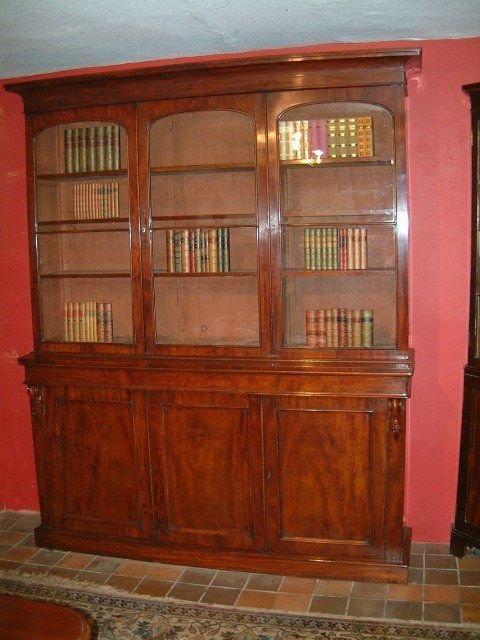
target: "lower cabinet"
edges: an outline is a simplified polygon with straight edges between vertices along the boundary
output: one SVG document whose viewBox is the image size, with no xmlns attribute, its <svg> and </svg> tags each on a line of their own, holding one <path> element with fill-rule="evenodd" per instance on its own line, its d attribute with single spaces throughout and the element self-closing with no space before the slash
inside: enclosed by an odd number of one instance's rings
<svg viewBox="0 0 480 640">
<path fill-rule="evenodd" d="M 473 548 L 480 551 L 480 387 L 480 377 L 476 369 L 472 372 L 467 372 L 464 379 L 464 392 L 458 482 L 456 512 L 455 520 L 451 536 L 451 552 L 458 557 L 463 556 L 467 548 Z"/>
<path fill-rule="evenodd" d="M 143 428 L 143 394 L 135 391 L 81 387 L 44 387 L 45 425 L 44 438 L 36 430 L 37 466 L 41 473 L 42 513 L 51 527 L 62 531 L 83 534 L 137 539 L 151 537 L 152 526 L 148 452 L 146 434 Z"/>
<path fill-rule="evenodd" d="M 404 399 L 171 390 L 112 389 L 68 386 L 31 387 L 38 475 L 41 499 L 42 523 L 37 532 L 37 543 L 47 546 L 177 563 L 264 572 L 395 581 L 406 581 L 409 540 L 403 525 Z"/>
<path fill-rule="evenodd" d="M 148 426 L 151 451 L 151 467 L 154 498 L 155 538 L 161 542 L 230 548 L 263 549 L 264 543 L 262 439 L 260 398 L 242 395 L 174 392 L 150 393 L 148 401 Z"/>
</svg>

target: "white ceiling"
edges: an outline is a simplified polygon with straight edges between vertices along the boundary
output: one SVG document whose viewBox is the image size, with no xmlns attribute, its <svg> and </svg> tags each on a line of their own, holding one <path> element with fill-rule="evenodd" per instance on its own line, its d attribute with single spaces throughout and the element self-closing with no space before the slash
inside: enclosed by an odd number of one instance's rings
<svg viewBox="0 0 480 640">
<path fill-rule="evenodd" d="M 225 53 L 336 42 L 358 42 L 392 40 L 471 37 L 480 35 L 480 0 L 79 0 L 0 0 L 0 78 L 12 77 L 73 68 L 218 53 Z"/>
</svg>

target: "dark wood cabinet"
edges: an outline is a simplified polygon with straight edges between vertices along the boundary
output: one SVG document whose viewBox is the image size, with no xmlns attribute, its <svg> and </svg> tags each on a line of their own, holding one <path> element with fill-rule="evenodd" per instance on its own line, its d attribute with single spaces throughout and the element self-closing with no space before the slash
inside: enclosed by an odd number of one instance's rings
<svg viewBox="0 0 480 640">
<path fill-rule="evenodd" d="M 26 118 L 34 351 L 21 358 L 30 392 L 42 517 L 36 541 L 48 546 L 198 565 L 283 573 L 405 581 L 411 535 L 403 520 L 405 439 L 405 406 L 413 370 L 413 353 L 408 344 L 408 224 L 405 146 L 405 93 L 408 73 L 419 64 L 420 50 L 406 49 L 297 57 L 281 56 L 34 81 L 7 86 L 24 97 Z"/>
<path fill-rule="evenodd" d="M 465 368 L 464 379 L 464 389 L 457 497 L 455 520 L 451 536 L 451 550 L 454 555 L 463 556 L 467 548 L 480 549 L 480 378 L 480 250 L 479 242 L 480 220 L 480 83 L 463 87 L 471 99 L 472 149 L 472 237 L 470 307 L 468 354 L 468 363 Z"/>
</svg>

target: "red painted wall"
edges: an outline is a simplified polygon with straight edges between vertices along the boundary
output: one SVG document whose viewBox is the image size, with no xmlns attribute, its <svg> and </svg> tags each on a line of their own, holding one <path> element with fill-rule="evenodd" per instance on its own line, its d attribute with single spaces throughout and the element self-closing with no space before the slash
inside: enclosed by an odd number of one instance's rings
<svg viewBox="0 0 480 640">
<path fill-rule="evenodd" d="M 376 48 L 420 45 L 423 49 L 422 73 L 410 82 L 408 104 L 409 183 L 411 222 L 411 343 L 416 351 L 416 368 L 410 405 L 407 462 L 406 522 L 413 527 L 414 540 L 447 541 L 454 513 L 462 394 L 462 370 L 466 360 L 468 308 L 470 229 L 470 142 L 469 101 L 460 88 L 464 84 L 480 81 L 480 38 L 468 39 L 324 46 L 295 49 L 306 52 L 351 48 Z M 0 500 L 10 509 L 38 509 L 27 397 L 22 384 L 22 370 L 16 363 L 16 356 L 31 349 L 31 335 L 26 222 L 24 145 L 24 129 L 20 98 L 6 93 L 0 85 L 0 285 L 3 312 L 0 316 Z"/>
</svg>

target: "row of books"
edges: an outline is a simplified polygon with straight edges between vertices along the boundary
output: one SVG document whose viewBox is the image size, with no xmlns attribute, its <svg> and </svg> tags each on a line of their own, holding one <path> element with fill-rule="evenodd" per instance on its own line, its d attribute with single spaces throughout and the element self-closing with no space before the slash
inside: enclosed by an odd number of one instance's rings
<svg viewBox="0 0 480 640">
<path fill-rule="evenodd" d="M 306 309 L 306 346 L 311 347 L 373 347 L 373 309 L 367 309 L 327 308 L 329 309 Z"/>
<path fill-rule="evenodd" d="M 73 204 L 74 218 L 79 220 L 112 218 L 119 217 L 119 182 L 87 182 L 74 185 L 73 196 Z"/>
<path fill-rule="evenodd" d="M 118 124 L 86 127 L 67 128 L 64 132 L 65 173 L 87 172 L 101 170 L 113 170 L 120 169 L 120 128 Z"/>
<path fill-rule="evenodd" d="M 373 120 L 371 116 L 358 116 L 360 117 L 283 121 L 279 121 L 279 150 L 280 160 L 314 160 L 319 161 L 323 158 L 373 157 Z"/>
<path fill-rule="evenodd" d="M 64 341 L 69 342 L 92 342 L 111 343 L 113 339 L 112 308 L 112 304 L 103 302 L 88 301 L 84 302 L 64 302 L 63 307 L 63 333 Z"/>
<path fill-rule="evenodd" d="M 166 230 L 167 271 L 172 273 L 215 272 L 230 272 L 230 229 L 222 227 L 211 229 L 193 228 L 195 229 Z"/>
<path fill-rule="evenodd" d="M 304 231 L 304 256 L 305 270 L 342 270 L 367 269 L 367 229 L 352 227 L 343 228 L 329 227 L 306 227 Z"/>
</svg>

